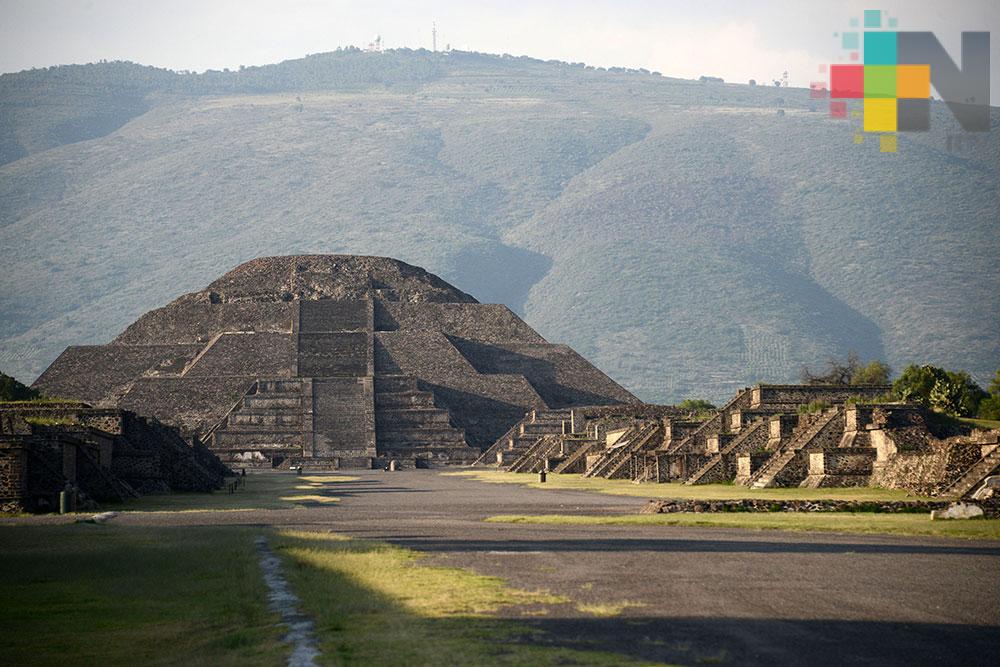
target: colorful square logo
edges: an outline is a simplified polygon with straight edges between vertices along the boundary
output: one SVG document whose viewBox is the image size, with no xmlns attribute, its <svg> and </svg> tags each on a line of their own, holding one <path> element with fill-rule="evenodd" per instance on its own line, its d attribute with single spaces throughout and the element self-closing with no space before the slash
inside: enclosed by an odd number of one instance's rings
<svg viewBox="0 0 1000 667">
<path fill-rule="evenodd" d="M 855 143 L 867 133 L 880 134 L 879 144 L 881 152 L 896 152 L 896 132 L 903 131 L 918 131 L 928 129 L 930 124 L 931 70 L 930 64 L 900 64 L 900 33 L 895 30 L 899 22 L 894 17 L 885 17 L 881 10 L 865 10 L 861 20 L 850 19 L 851 30 L 834 34 L 851 61 L 861 61 L 855 64 L 838 64 L 829 66 L 829 113 L 831 118 L 842 119 L 862 117 L 861 126 L 855 135 Z M 847 100 L 862 100 L 861 110 L 849 110 Z M 817 90 L 815 82 L 810 88 Z M 883 29 L 884 23 L 890 29 Z"/>
</svg>

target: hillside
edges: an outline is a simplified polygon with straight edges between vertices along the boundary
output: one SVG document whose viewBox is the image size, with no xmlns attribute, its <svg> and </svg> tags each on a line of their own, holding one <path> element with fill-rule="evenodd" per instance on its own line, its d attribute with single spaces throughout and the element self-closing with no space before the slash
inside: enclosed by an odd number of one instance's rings
<svg viewBox="0 0 1000 667">
<path fill-rule="evenodd" d="M 0 251 L 5 269 L 0 284 L 0 369 L 29 382 L 68 345 L 107 342 L 143 312 L 199 287 L 239 263 L 259 256 L 308 253 L 350 253 L 396 257 L 429 270 L 483 302 L 505 302 L 550 341 L 567 343 L 641 398 L 663 402 L 694 395 L 718 399 L 753 381 L 795 380 L 800 367 L 855 348 L 864 357 L 883 357 L 897 368 L 913 360 L 961 368 L 985 379 L 1000 362 L 1000 268 L 1000 134 L 991 132 L 984 148 L 962 156 L 944 152 L 945 136 L 956 127 L 941 105 L 935 105 L 932 132 L 901 135 L 899 154 L 879 154 L 872 140 L 855 147 L 848 125 L 830 120 L 806 90 L 692 82 L 640 72 L 599 71 L 561 63 L 460 53 L 340 51 L 238 72 L 182 74 L 122 62 L 54 68 L 0 76 Z"/>
</svg>

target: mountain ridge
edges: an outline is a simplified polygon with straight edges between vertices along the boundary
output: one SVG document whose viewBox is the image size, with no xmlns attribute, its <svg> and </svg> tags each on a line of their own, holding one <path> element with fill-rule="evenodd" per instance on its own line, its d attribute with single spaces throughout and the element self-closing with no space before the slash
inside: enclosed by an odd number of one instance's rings
<svg viewBox="0 0 1000 667">
<path fill-rule="evenodd" d="M 107 134 L 46 147 L 78 98 L 100 100 L 100 96 L 66 69 L 40 91 L 11 93 L 10 75 L 0 76 L 0 110 L 21 105 L 0 130 L 0 137 L 35 137 L 17 145 L 24 154 L 0 166 L 0 240 L 10 269 L 0 291 L 0 363 L 29 380 L 68 344 L 108 341 L 126 322 L 238 264 L 261 255 L 335 252 L 394 256 L 425 268 L 484 302 L 504 302 L 549 339 L 565 341 L 642 398 L 662 401 L 697 395 L 720 398 L 753 381 L 791 381 L 800 367 L 853 349 L 899 366 L 917 360 L 964 368 L 986 378 L 1000 356 L 1000 341 L 991 324 L 999 307 L 996 233 L 999 151 L 995 131 L 964 156 L 944 152 L 944 138 L 956 129 L 943 105 L 935 104 L 931 133 L 900 135 L 900 154 L 883 155 L 869 142 L 855 147 L 850 125 L 829 120 L 806 90 L 691 82 L 642 72 L 598 71 L 570 64 L 462 53 L 397 52 L 377 55 L 351 51 L 292 61 L 299 72 L 280 82 L 281 64 L 259 71 L 174 76 L 192 90 L 152 87 L 135 102 L 106 108 L 138 112 Z M 80 106 L 79 126 L 96 131 L 114 124 L 88 123 L 97 101 Z M 114 85 L 105 92 L 112 101 L 138 86 Z"/>
</svg>

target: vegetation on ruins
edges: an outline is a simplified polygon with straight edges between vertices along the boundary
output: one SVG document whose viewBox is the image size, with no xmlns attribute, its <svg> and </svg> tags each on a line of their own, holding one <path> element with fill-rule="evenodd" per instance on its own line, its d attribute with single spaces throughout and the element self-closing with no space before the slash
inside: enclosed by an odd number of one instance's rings
<svg viewBox="0 0 1000 667">
<path fill-rule="evenodd" d="M 994 322 L 1000 303 L 997 281 L 997 132 L 983 138 L 989 146 L 958 159 L 939 149 L 951 127 L 948 112 L 935 102 L 931 132 L 907 134 L 898 160 L 887 160 L 870 141 L 856 147 L 842 126 L 829 121 L 804 89 L 702 84 L 639 72 L 597 71 L 580 65 L 458 52 L 396 51 L 376 55 L 348 49 L 260 67 L 191 75 L 118 62 L 48 68 L 0 76 L 0 246 L 8 280 L 0 291 L 0 348 L 9 373 L 31 379 L 68 345 L 104 342 L 138 315 L 254 256 L 306 252 L 360 252 L 395 256 L 433 271 L 483 301 L 508 302 L 549 340 L 567 343 L 646 401 L 669 402 L 695 395 L 719 402 L 738 386 L 792 380 L 800 366 L 854 348 L 866 359 L 880 358 L 899 369 L 923 354 L 928 362 L 966 369 L 982 383 L 994 369 L 1000 337 Z M 130 253 L 112 252 L 119 239 L 128 239 Z M 781 97 L 786 116 L 774 115 Z"/>
<path fill-rule="evenodd" d="M 677 404 L 678 408 L 692 412 L 697 413 L 706 411 L 715 410 L 716 406 L 708 401 L 703 399 L 686 399 Z"/>
<path fill-rule="evenodd" d="M 0 372 L 0 401 L 25 401 L 39 398 L 40 394 L 35 390 L 23 384 L 12 377 Z"/>
<path fill-rule="evenodd" d="M 803 384 L 841 386 L 872 384 L 888 384 L 891 376 L 891 367 L 879 360 L 873 360 L 865 364 L 856 352 L 850 351 L 844 361 L 834 358 L 829 359 L 822 370 L 816 371 L 804 366 L 800 374 Z"/>
<path fill-rule="evenodd" d="M 978 417 L 987 420 L 1000 420 L 1000 370 L 997 370 L 988 389 L 989 395 L 981 400 L 979 406 Z"/>
<path fill-rule="evenodd" d="M 973 417 L 977 415 L 981 401 L 989 396 L 972 379 L 966 371 L 950 371 L 930 365 L 911 365 L 905 368 L 893 385 L 893 394 L 901 400 L 917 403 L 954 417 Z"/>
<path fill-rule="evenodd" d="M 815 400 L 799 406 L 797 410 L 798 414 L 811 414 L 821 412 L 831 407 L 833 405 L 829 402 L 824 400 Z"/>
<path fill-rule="evenodd" d="M 704 421 L 711 418 L 715 413 L 717 406 L 704 399 L 685 399 L 676 405 L 679 409 L 688 411 L 693 419 L 700 421 Z"/>
</svg>

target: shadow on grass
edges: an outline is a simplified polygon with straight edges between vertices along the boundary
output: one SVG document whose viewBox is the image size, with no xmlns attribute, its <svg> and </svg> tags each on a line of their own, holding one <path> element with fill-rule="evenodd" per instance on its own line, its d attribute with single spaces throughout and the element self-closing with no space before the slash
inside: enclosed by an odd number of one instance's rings
<svg viewBox="0 0 1000 667">
<path fill-rule="evenodd" d="M 252 539 L 257 532 L 241 528 L 144 528 L 109 525 L 76 524 L 64 526 L 0 526 L 0 566 L 6 574 L 0 582 L 0 662 L 11 665 L 52 665 L 221 664 L 270 665 L 283 662 L 286 651 L 280 644 L 274 616 L 267 610 L 264 588 Z"/>
<path fill-rule="evenodd" d="M 301 595 L 305 609 L 315 620 L 325 660 L 347 664 L 412 665 L 532 665 L 709 664 L 897 664 L 901 665 L 988 664 L 1000 648 L 1000 632 L 993 626 L 824 619 L 654 617 L 638 608 L 610 618 L 596 618 L 580 613 L 568 599 L 554 599 L 549 593 L 510 590 L 503 581 L 456 569 L 420 566 L 418 554 L 381 543 L 345 539 L 332 536 L 283 533 L 274 538 L 293 588 Z"/>
</svg>

